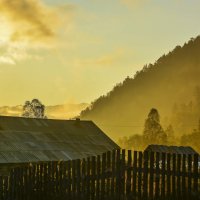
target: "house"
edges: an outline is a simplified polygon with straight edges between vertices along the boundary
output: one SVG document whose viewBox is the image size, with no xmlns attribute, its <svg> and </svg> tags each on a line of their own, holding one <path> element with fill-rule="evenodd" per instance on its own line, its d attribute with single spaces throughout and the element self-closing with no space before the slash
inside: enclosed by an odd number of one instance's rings
<svg viewBox="0 0 200 200">
<path fill-rule="evenodd" d="M 174 146 L 158 145 L 149 145 L 145 150 L 145 151 L 152 152 L 166 153 L 175 154 L 184 154 L 188 155 L 192 154 L 191 155 L 197 154 L 199 153 L 195 151 L 192 147 L 186 146 Z"/>
<path fill-rule="evenodd" d="M 186 155 L 187 158 L 189 154 L 190 155 L 194 156 L 196 153 L 198 156 L 198 167 L 200 170 L 200 157 L 199 153 L 195 151 L 192 147 L 186 146 L 174 146 L 158 145 L 150 145 L 144 150 L 148 152 L 161 153 L 175 154 L 184 155 L 182 154 Z M 162 158 L 160 153 L 160 159 L 159 163 L 160 163 L 159 165 L 161 168 L 162 164 Z M 186 162 L 187 164 L 187 159 Z M 167 160 L 166 163 L 167 165 Z"/>
<path fill-rule="evenodd" d="M 6 169 L 10 166 L 34 162 L 49 161 L 64 161 L 76 159 L 80 159 L 104 153 L 120 147 L 114 142 L 101 130 L 91 121 L 83 121 L 79 119 L 73 120 L 62 120 L 40 119 L 0 116 L 0 169 Z"/>
</svg>

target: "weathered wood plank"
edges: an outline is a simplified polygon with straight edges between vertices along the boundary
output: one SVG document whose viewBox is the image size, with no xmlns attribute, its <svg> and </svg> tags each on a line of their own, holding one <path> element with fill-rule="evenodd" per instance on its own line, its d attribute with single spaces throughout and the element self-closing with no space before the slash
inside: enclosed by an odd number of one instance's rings
<svg viewBox="0 0 200 200">
<path fill-rule="evenodd" d="M 171 197 L 171 155 L 169 152 L 167 155 L 167 178 L 166 176 L 167 180 L 167 198 L 170 199 Z"/>
<path fill-rule="evenodd" d="M 138 194 L 138 198 L 141 199 L 142 199 L 142 168 L 143 170 L 142 166 L 143 158 L 143 153 L 141 152 L 139 152 L 138 168 L 138 192 L 137 190 Z"/>
<path fill-rule="evenodd" d="M 132 186 L 133 190 L 133 198 L 136 198 L 137 194 L 137 187 L 138 189 L 137 184 L 137 172 L 138 158 L 138 152 L 136 151 L 134 151 L 133 167 L 133 182 Z"/>
<path fill-rule="evenodd" d="M 132 151 L 130 150 L 128 150 L 128 156 L 127 167 L 127 171 L 126 186 L 126 194 L 128 199 L 131 199 L 131 174 L 132 160 Z"/>
<path fill-rule="evenodd" d="M 151 152 L 150 155 L 150 171 L 149 186 L 149 197 L 150 199 L 154 199 L 154 152 Z"/>
<path fill-rule="evenodd" d="M 160 193 L 160 157 L 161 157 L 159 152 L 156 152 L 156 169 L 155 173 L 156 171 L 155 176 L 155 199 L 159 199 Z"/>
<path fill-rule="evenodd" d="M 144 168 L 143 173 L 143 199 L 145 199 L 143 200 L 148 199 L 148 172 L 149 156 L 149 152 L 145 151 L 144 154 L 144 160 L 143 164 L 144 162 L 143 170 Z"/>
<path fill-rule="evenodd" d="M 116 186 L 115 188 L 116 179 L 116 175 L 115 177 L 116 171 L 116 152 L 114 149 L 112 152 L 112 173 L 111 177 L 112 175 L 111 180 L 111 198 L 114 199 L 115 199 L 116 191 L 115 193 Z"/>
<path fill-rule="evenodd" d="M 175 198 L 176 200 L 177 195 L 177 191 L 176 182 L 177 184 L 176 179 L 176 170 L 177 162 L 177 158 L 176 154 L 173 154 L 172 163 L 172 171 L 173 175 L 172 176 L 172 192 L 173 198 Z"/>
</svg>

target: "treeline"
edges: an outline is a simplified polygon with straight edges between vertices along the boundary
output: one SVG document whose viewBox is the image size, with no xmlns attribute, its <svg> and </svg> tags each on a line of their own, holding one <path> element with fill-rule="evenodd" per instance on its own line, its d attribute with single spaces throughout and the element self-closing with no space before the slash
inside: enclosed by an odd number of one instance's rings
<svg viewBox="0 0 200 200">
<path fill-rule="evenodd" d="M 158 112 L 157 109 L 153 108 L 148 115 L 147 119 L 145 120 L 143 132 L 142 134 L 134 134 L 128 137 L 124 137 L 120 138 L 118 142 L 121 147 L 124 148 L 135 150 L 144 150 L 148 145 L 153 144 L 169 145 L 188 146 L 192 146 L 196 151 L 200 152 L 200 147 L 199 143 L 200 139 L 200 119 L 196 129 L 194 129 L 191 133 L 183 135 L 180 137 L 176 136 L 172 125 L 169 125 L 165 130 L 160 123 L 160 117 Z"/>
<path fill-rule="evenodd" d="M 81 112 L 80 117 L 83 119 L 89 119 L 95 122 L 110 136 L 116 140 L 122 136 L 132 137 L 132 135 L 139 135 L 143 132 L 144 126 L 143 126 L 146 115 L 153 106 L 158 109 L 162 116 L 161 121 L 164 128 L 166 130 L 170 123 L 173 128 L 175 137 L 179 138 L 183 135 L 192 133 L 193 129 L 197 126 L 198 120 L 200 116 L 200 84 L 199 80 L 200 74 L 200 36 L 192 38 L 182 46 L 177 46 L 169 53 L 160 57 L 154 64 L 148 64 L 144 66 L 142 70 L 138 71 L 134 76 L 126 78 L 123 82 L 116 85 L 111 91 L 92 102 L 90 107 Z"/>
</svg>

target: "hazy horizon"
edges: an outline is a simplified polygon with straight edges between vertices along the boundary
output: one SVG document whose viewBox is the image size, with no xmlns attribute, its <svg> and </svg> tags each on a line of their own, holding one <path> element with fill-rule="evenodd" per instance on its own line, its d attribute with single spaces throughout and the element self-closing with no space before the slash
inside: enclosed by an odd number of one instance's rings
<svg viewBox="0 0 200 200">
<path fill-rule="evenodd" d="M 90 103 L 102 95 L 110 91 L 117 83 L 121 82 L 128 76 L 132 76 L 146 64 L 153 63 L 162 55 L 168 52 L 177 45 L 182 45 L 192 37 L 196 37 L 200 32 L 200 28 L 198 20 L 200 16 L 198 9 L 200 5 L 199 1 L 193 0 L 189 2 L 185 0 L 179 1 L 170 0 L 166 2 L 143 0 L 142 1 L 128 0 L 107 1 L 103 0 L 87 0 L 83 1 L 77 0 L 60 1 L 48 0 L 26 0 L 24 5 L 22 0 L 14 1 L 10 1 L 0 0 L 1 21 L 0 30 L 0 89 L 3 93 L 0 100 L 0 106 L 22 105 L 24 101 L 36 98 L 40 99 L 45 105 L 56 105 L 71 102 L 79 103 L 83 102 Z"/>
</svg>

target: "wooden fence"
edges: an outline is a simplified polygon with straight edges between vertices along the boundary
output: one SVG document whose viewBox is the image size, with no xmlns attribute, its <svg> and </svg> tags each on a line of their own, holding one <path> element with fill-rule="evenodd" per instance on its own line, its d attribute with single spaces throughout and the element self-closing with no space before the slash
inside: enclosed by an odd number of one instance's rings
<svg viewBox="0 0 200 200">
<path fill-rule="evenodd" d="M 28 167 L 24 167 L 16 168 L 12 170 L 9 177 L 0 177 L 0 200 L 74 200 L 110 199 L 108 200 L 142 199 L 200 199 L 200 176 L 198 162 L 198 155 L 182 155 L 159 153 L 136 152 L 121 150 L 108 152 L 100 156 L 79 160 L 75 160 L 63 162 L 53 162 L 32 164 Z"/>
</svg>

